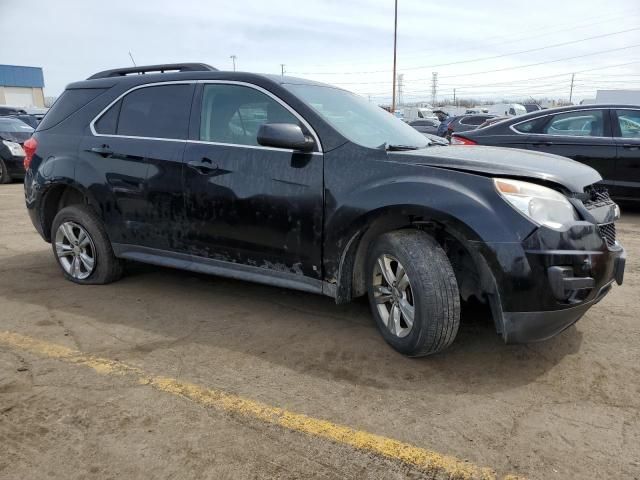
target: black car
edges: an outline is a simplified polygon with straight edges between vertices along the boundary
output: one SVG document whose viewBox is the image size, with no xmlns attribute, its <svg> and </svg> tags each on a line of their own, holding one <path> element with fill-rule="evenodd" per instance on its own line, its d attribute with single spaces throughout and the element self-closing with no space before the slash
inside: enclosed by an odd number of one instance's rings
<svg viewBox="0 0 640 480">
<path fill-rule="evenodd" d="M 125 259 L 254 281 L 326 295 L 341 303 L 368 294 L 371 309 L 384 339 L 399 351 L 413 357 L 438 352 L 452 343 L 459 329 L 461 301 L 477 299 L 490 305 L 497 330 L 508 343 L 547 339 L 573 324 L 617 282 L 621 284 L 626 254 L 616 239 L 615 224 L 619 211 L 599 184 L 601 177 L 592 168 L 549 154 L 485 147 L 433 147 L 421 134 L 360 97 L 332 86 L 296 78 L 220 71 L 202 64 L 179 64 L 109 70 L 69 85 L 26 144 L 25 202 L 34 227 L 51 246 L 64 277 L 79 284 L 103 284 L 119 279 Z"/>
<path fill-rule="evenodd" d="M 466 115 L 455 116 L 447 120 L 446 126 L 441 124 L 438 130 L 437 134 L 448 139 L 450 139 L 454 132 L 464 132 L 478 128 L 481 124 L 490 119 L 497 117 L 496 115 L 488 114 L 464 114 Z"/>
<path fill-rule="evenodd" d="M 0 117 L 0 184 L 10 182 L 14 179 L 19 179 L 23 178 L 25 173 L 23 165 L 25 154 L 23 147 L 24 142 L 33 134 L 34 129 L 20 120 L 9 117 Z"/>
<path fill-rule="evenodd" d="M 0 116 L 9 115 L 27 114 L 25 110 L 18 107 L 14 107 L 2 105 L 0 105 Z"/>
<path fill-rule="evenodd" d="M 433 135 L 437 134 L 438 128 L 440 122 L 434 119 L 435 120 L 424 119 L 419 120 L 415 120 L 409 123 L 409 125 L 419 132 L 424 133 L 433 134 Z"/>
<path fill-rule="evenodd" d="M 38 116 L 29 114 L 18 114 L 14 115 L 10 115 L 4 118 L 13 118 L 21 121 L 26 124 L 35 129 L 41 120 Z"/>
<path fill-rule="evenodd" d="M 640 105 L 583 105 L 544 110 L 503 121 L 489 127 L 455 136 L 453 142 L 519 148 L 555 154 L 570 158 L 590 166 L 598 171 L 603 178 L 603 183 L 614 198 L 627 201 L 640 201 Z"/>
</svg>

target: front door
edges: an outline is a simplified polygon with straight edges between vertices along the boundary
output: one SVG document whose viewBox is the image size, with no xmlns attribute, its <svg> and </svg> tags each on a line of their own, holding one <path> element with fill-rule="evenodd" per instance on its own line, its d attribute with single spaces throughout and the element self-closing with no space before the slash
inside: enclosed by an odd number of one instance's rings
<svg viewBox="0 0 640 480">
<path fill-rule="evenodd" d="M 595 109 L 593 110 L 579 110 L 556 114 L 548 117 L 547 121 L 540 127 L 540 132 L 531 134 L 527 139 L 532 150 L 556 154 L 567 157 L 592 167 L 599 172 L 603 179 L 603 183 L 613 195 L 615 188 L 616 148 L 611 133 L 610 123 L 607 109 Z"/>
<path fill-rule="evenodd" d="M 640 109 L 618 109 L 612 111 L 613 117 L 614 134 L 617 151 L 616 176 L 615 180 L 616 186 L 615 196 L 622 199 L 640 200 Z"/>
<path fill-rule="evenodd" d="M 193 128 L 184 154 L 185 209 L 189 227 L 185 234 L 185 243 L 194 256 L 251 266 L 282 273 L 321 279 L 321 249 L 323 214 L 323 157 L 318 147 L 310 153 L 260 146 L 257 141 L 258 128 L 265 123 L 296 123 L 305 128 L 297 114 L 268 92 L 249 85 L 218 82 L 199 85 L 192 118 Z"/>
</svg>

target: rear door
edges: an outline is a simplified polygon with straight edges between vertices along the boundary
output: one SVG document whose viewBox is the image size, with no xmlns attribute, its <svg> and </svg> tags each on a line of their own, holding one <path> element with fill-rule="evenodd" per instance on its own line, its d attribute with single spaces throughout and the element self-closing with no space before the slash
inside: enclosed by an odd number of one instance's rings
<svg viewBox="0 0 640 480">
<path fill-rule="evenodd" d="M 250 84 L 218 81 L 201 84 L 197 94 L 189 141 L 184 156 L 185 164 L 184 175 L 186 210 L 189 227 L 185 232 L 185 240 L 193 255 L 266 269 L 286 274 L 304 275 L 321 280 L 321 251 L 323 208 L 323 158 L 317 137 L 315 152 L 301 153 L 286 149 L 260 146 L 257 141 L 258 128 L 265 123 L 297 123 L 311 136 L 308 125 L 289 107 L 271 93 Z"/>
<path fill-rule="evenodd" d="M 184 205 L 182 191 L 182 158 L 188 133 L 189 116 L 195 85 L 187 82 L 142 86 L 134 89 L 115 102 L 102 113 L 92 125 L 92 134 L 84 138 L 81 149 L 88 160 L 88 167 L 96 170 L 116 201 L 104 215 L 112 220 L 117 236 L 113 241 L 119 243 L 143 246 L 166 250 L 179 250 L 180 222 L 184 220 Z"/>
<path fill-rule="evenodd" d="M 612 111 L 612 117 L 613 131 L 615 139 L 617 155 L 615 177 L 616 188 L 615 193 L 618 198 L 623 198 L 635 200 L 640 200 L 640 109 L 617 109 Z"/>
<path fill-rule="evenodd" d="M 544 117 L 544 121 L 536 125 L 536 129 L 528 135 L 529 149 L 560 155 L 590 166 L 599 172 L 603 178 L 603 182 L 611 192 L 615 193 L 616 147 L 612 136 L 608 109 L 594 109 L 592 110 L 578 110 L 551 115 Z"/>
</svg>

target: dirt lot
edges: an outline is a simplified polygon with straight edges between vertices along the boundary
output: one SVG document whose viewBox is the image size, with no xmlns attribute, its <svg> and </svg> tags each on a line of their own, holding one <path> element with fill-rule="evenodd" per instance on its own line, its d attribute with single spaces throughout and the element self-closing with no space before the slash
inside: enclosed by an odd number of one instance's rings
<svg viewBox="0 0 640 480">
<path fill-rule="evenodd" d="M 405 358 L 384 345 L 363 302 L 337 307 L 330 298 L 159 268 L 133 265 L 124 279 L 109 286 L 83 287 L 64 281 L 48 245 L 37 236 L 25 212 L 21 184 L 0 186 L 0 332 L 12 332 L 107 359 L 116 360 L 158 376 L 165 376 L 393 439 L 495 470 L 500 478 L 512 473 L 533 479 L 596 478 L 640 479 L 640 214 L 627 213 L 618 229 L 629 258 L 625 281 L 576 325 L 549 342 L 526 346 L 505 346 L 484 319 L 467 320 L 452 348 L 440 356 L 415 360 Z M 150 387 L 125 375 L 104 372 L 0 342 L 0 479 L 151 478 L 421 478 L 427 474 L 400 461 L 237 413 L 204 406 L 187 398 Z"/>
</svg>

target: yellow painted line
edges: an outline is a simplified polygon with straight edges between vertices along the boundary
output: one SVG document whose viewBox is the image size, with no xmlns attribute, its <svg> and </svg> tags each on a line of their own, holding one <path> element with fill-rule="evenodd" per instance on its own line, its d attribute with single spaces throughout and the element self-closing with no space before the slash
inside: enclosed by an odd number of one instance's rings
<svg viewBox="0 0 640 480">
<path fill-rule="evenodd" d="M 219 390 L 211 389 L 170 377 L 156 376 L 122 362 L 93 356 L 56 344 L 15 333 L 5 331 L 0 333 L 0 342 L 10 347 L 38 355 L 88 367 L 103 375 L 131 376 L 141 384 L 148 385 L 157 390 L 179 396 L 203 406 L 241 415 L 312 436 L 325 439 L 384 457 L 403 462 L 430 474 L 432 479 L 444 477 L 450 480 L 469 480 L 473 479 L 494 480 L 498 477 L 492 469 L 479 467 L 451 456 L 445 455 L 396 440 L 272 406 Z M 522 477 L 508 475 L 502 480 L 522 480 Z"/>
</svg>

